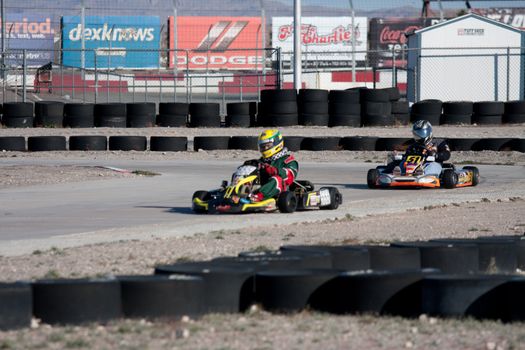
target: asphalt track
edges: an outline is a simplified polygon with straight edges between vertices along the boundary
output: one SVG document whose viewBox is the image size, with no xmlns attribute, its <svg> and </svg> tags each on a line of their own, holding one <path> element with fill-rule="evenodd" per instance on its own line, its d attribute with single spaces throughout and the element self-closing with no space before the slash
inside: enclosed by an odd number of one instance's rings
<svg viewBox="0 0 525 350">
<path fill-rule="evenodd" d="M 486 198 L 493 200 L 525 195 L 524 166 L 479 165 L 482 178 L 480 185 L 473 188 L 425 190 L 369 190 L 366 186 L 366 171 L 375 165 L 368 163 L 301 163 L 300 178 L 312 181 L 316 186 L 331 185 L 338 187 L 343 194 L 344 203 L 338 210 L 332 211 L 317 210 L 287 214 L 199 215 L 192 213 L 190 208 L 192 192 L 199 189 L 207 190 L 218 187 L 222 179 L 229 179 L 238 162 L 222 161 L 143 161 L 128 160 L 108 161 L 76 159 L 61 160 L 24 158 L 20 159 L 0 159 L 0 166 L 31 164 L 46 165 L 110 166 L 134 170 L 138 169 L 159 172 L 161 176 L 147 177 L 119 178 L 106 181 L 92 181 L 0 189 L 0 255 L 15 255 L 29 253 L 35 250 L 132 239 L 143 239 L 182 236 L 226 229 L 240 229 L 244 227 L 280 224 L 344 217 L 349 214 L 355 216 L 403 211 L 407 209 L 455 202 L 476 201 Z"/>
</svg>

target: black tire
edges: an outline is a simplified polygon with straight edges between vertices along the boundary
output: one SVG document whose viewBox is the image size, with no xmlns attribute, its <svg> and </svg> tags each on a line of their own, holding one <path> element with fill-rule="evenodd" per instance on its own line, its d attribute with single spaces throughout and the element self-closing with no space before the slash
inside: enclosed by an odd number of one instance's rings
<svg viewBox="0 0 525 350">
<path fill-rule="evenodd" d="M 284 136 L 284 146 L 289 150 L 294 152 L 298 151 L 302 149 L 302 144 L 304 140 L 304 137 L 296 136 Z"/>
<path fill-rule="evenodd" d="M 181 115 L 163 114 L 159 114 L 156 119 L 156 124 L 161 127 L 186 127 L 188 123 L 188 116 L 186 115 Z"/>
<path fill-rule="evenodd" d="M 297 207 L 297 199 L 294 193 L 289 191 L 283 191 L 285 192 L 281 192 L 277 200 L 277 205 L 281 213 L 294 213 Z"/>
<path fill-rule="evenodd" d="M 189 126 L 192 127 L 208 127 L 219 128 L 221 125 L 221 120 L 220 115 L 191 115 L 190 117 L 190 121 Z"/>
<path fill-rule="evenodd" d="M 159 103 L 159 114 L 162 115 L 172 115 L 183 116 L 187 117 L 189 113 L 189 104 L 187 103 Z"/>
<path fill-rule="evenodd" d="M 356 136 L 351 137 L 345 137 L 341 139 L 341 144 L 344 150 L 357 151 L 375 151 L 377 142 L 379 138 L 378 137 Z"/>
<path fill-rule="evenodd" d="M 34 118 L 33 116 L 23 117 L 15 117 L 3 116 L 3 117 L 2 121 L 5 126 L 9 128 L 32 128 L 34 124 Z"/>
<path fill-rule="evenodd" d="M 363 103 L 363 101 L 370 102 L 390 102 L 390 96 L 388 91 L 383 89 L 362 89 L 361 92 L 362 94 L 361 103 Z"/>
<path fill-rule="evenodd" d="M 299 92 L 298 96 L 298 100 L 304 103 L 304 102 L 308 101 L 309 102 L 327 102 L 329 97 L 329 92 L 328 90 L 318 89 L 300 89 Z"/>
<path fill-rule="evenodd" d="M 299 116 L 299 121 L 301 125 L 310 126 L 328 126 L 329 122 L 329 115 L 327 114 L 310 114 L 304 113 Z"/>
<path fill-rule="evenodd" d="M 475 138 L 454 138 L 448 140 L 451 151 L 471 151 L 475 143 L 479 141 L 481 139 Z"/>
<path fill-rule="evenodd" d="M 88 117 L 93 117 L 94 115 L 94 104 L 88 103 L 66 103 L 64 106 L 64 117 L 72 116 L 76 116 L 81 117 L 79 116 Z"/>
<path fill-rule="evenodd" d="M 444 169 L 442 173 L 441 180 L 444 188 L 449 189 L 455 188 L 458 181 L 458 177 L 457 175 L 453 169 Z"/>
<path fill-rule="evenodd" d="M 22 151 L 22 152 L 26 151 L 26 142 L 24 137 L 8 136 L 3 136 L 5 137 L 0 137 L 0 151 Z"/>
<path fill-rule="evenodd" d="M 204 201 L 205 200 L 207 200 L 209 196 L 209 192 L 208 191 L 204 191 L 200 190 L 195 192 L 194 193 L 192 196 L 192 201 L 193 203 L 193 199 L 197 198 Z M 197 207 L 193 205 L 192 206 L 192 210 L 196 213 L 202 214 L 207 212 L 207 210 L 203 208 Z"/>
<path fill-rule="evenodd" d="M 250 150 L 258 150 L 258 138 L 254 136 L 232 136 L 229 141 L 229 145 L 228 147 L 229 149 Z"/>
<path fill-rule="evenodd" d="M 96 136 L 69 136 L 69 151 L 106 151 L 108 146 L 107 136 L 100 136 L 94 135 Z"/>
<path fill-rule="evenodd" d="M 362 120 L 363 126 L 393 126 L 394 124 L 394 119 L 393 115 L 363 115 Z"/>
<path fill-rule="evenodd" d="M 299 125 L 299 120 L 298 115 L 294 114 L 280 114 L 278 115 L 269 115 L 270 125 L 273 126 L 277 127 L 288 126 L 294 126 Z"/>
<path fill-rule="evenodd" d="M 330 204 L 325 206 L 321 206 L 320 209 L 325 210 L 336 210 L 342 202 L 342 195 L 337 188 L 333 187 L 322 187 L 319 189 L 320 191 L 324 189 L 329 191 L 330 199 Z"/>
<path fill-rule="evenodd" d="M 66 151 L 66 136 L 31 136 L 27 138 L 28 142 L 28 151 Z"/>
<path fill-rule="evenodd" d="M 473 115 L 472 119 L 472 123 L 474 124 L 481 125 L 499 125 L 502 123 L 502 119 L 503 119 L 502 115 L 491 115 L 493 116 L 487 115 Z"/>
<path fill-rule="evenodd" d="M 525 100 L 517 100 L 515 101 L 508 101 L 504 103 L 504 114 L 517 115 L 525 115 Z"/>
<path fill-rule="evenodd" d="M 413 139 L 409 138 L 380 138 L 377 140 L 376 147 L 375 151 L 390 151 L 394 150 L 401 151 L 405 151 Z"/>
<path fill-rule="evenodd" d="M 230 137 L 226 136 L 195 136 L 194 139 L 194 151 L 205 150 L 224 150 L 228 149 Z"/>
<path fill-rule="evenodd" d="M 362 113 L 367 116 L 379 116 L 390 115 L 392 112 L 392 107 L 390 102 L 371 102 L 367 101 L 363 106 Z"/>
<path fill-rule="evenodd" d="M 38 127 L 63 127 L 64 111 L 64 103 L 60 102 L 50 101 L 40 101 L 35 103 L 35 116 L 34 125 Z"/>
<path fill-rule="evenodd" d="M 439 125 L 441 121 L 441 114 L 432 114 L 434 115 L 428 114 L 422 114 L 411 112 L 410 115 L 410 122 L 414 122 L 418 120 L 425 120 L 429 121 L 432 125 Z"/>
<path fill-rule="evenodd" d="M 0 330 L 4 331 L 28 327 L 31 325 L 32 311 L 33 306 L 31 284 L 21 282 L 7 283 L 0 283 Z"/>
<path fill-rule="evenodd" d="M 361 106 L 360 104 L 352 103 L 343 103 L 331 102 L 329 105 L 329 114 L 338 115 L 360 115 L 361 113 Z"/>
<path fill-rule="evenodd" d="M 331 259 L 331 268 L 348 271 L 359 270 L 366 270 L 370 268 L 370 262 L 369 253 L 366 248 L 359 247 L 312 245 L 314 246 L 304 245 L 287 245 L 281 247 L 279 250 L 293 252 L 302 252 L 303 251 L 316 253 L 317 252 L 329 252 Z"/>
<path fill-rule="evenodd" d="M 298 112 L 298 107 L 296 102 L 294 101 L 284 101 L 280 102 L 277 102 L 264 106 L 264 110 L 268 112 L 268 114 L 273 114 L 277 115 L 286 114 L 297 114 Z"/>
<path fill-rule="evenodd" d="M 329 126 L 332 127 L 344 126 L 355 127 L 360 127 L 361 125 L 361 115 L 345 115 L 331 114 L 329 117 Z"/>
<path fill-rule="evenodd" d="M 189 113 L 191 117 L 196 116 L 219 116 L 220 114 L 220 104 L 218 103 L 190 103 L 189 108 Z"/>
<path fill-rule="evenodd" d="M 156 114 L 156 107 L 155 103 L 147 102 L 137 102 L 133 103 L 127 103 L 126 106 L 126 112 L 128 117 L 131 116 L 147 116 L 154 117 Z"/>
<path fill-rule="evenodd" d="M 509 138 L 485 138 L 487 139 L 482 139 L 473 144 L 472 149 L 474 151 L 483 151 L 487 150 L 492 151 L 507 151 L 512 150 L 513 139 Z"/>
<path fill-rule="evenodd" d="M 252 251 L 242 252 L 238 254 L 238 257 L 252 259 L 258 259 L 263 263 L 268 262 L 269 264 L 268 268 L 275 269 L 321 269 L 330 268 L 331 264 L 331 258 L 329 254 L 325 252 L 294 252 L 278 250 L 276 251 Z"/>
<path fill-rule="evenodd" d="M 329 112 L 329 105 L 327 101 L 323 102 L 304 102 L 299 105 L 299 110 L 301 114 L 320 114 L 327 115 Z"/>
<path fill-rule="evenodd" d="M 329 92 L 329 96 L 328 98 L 330 102 L 330 103 L 349 104 L 360 104 L 360 94 L 358 90 L 332 90 Z"/>
<path fill-rule="evenodd" d="M 33 108 L 33 103 L 29 102 L 7 102 L 3 104 L 3 114 L 4 118 L 7 117 L 33 117 L 34 113 Z"/>
<path fill-rule="evenodd" d="M 409 114 L 409 102 L 405 100 L 403 101 L 395 101 L 391 102 L 391 106 L 392 114 Z"/>
<path fill-rule="evenodd" d="M 110 136 L 109 138 L 108 147 L 110 151 L 114 150 L 127 151 L 146 151 L 147 147 L 147 138 L 144 136 Z"/>
<path fill-rule="evenodd" d="M 500 115 L 504 114 L 505 109 L 505 105 L 504 102 L 494 101 L 483 101 L 481 102 L 474 102 L 473 107 L 473 113 L 479 115 Z"/>
<path fill-rule="evenodd" d="M 227 115 L 250 115 L 250 102 L 237 102 L 235 103 L 228 103 L 226 106 L 227 111 Z"/>
<path fill-rule="evenodd" d="M 193 317 L 202 315 L 203 307 L 205 303 L 205 284 L 202 277 L 175 274 L 173 275 L 117 276 L 121 286 L 122 308 L 124 317 L 153 319 L 162 318 L 179 318 L 185 315 Z"/>
<path fill-rule="evenodd" d="M 390 101 L 397 101 L 401 98 L 400 93 L 398 87 L 390 87 L 388 88 L 383 88 L 383 90 L 387 92 Z"/>
<path fill-rule="evenodd" d="M 394 121 L 394 125 L 406 125 L 410 124 L 410 115 L 408 114 L 393 114 Z"/>
<path fill-rule="evenodd" d="M 118 281 L 114 279 L 108 280 L 74 279 L 60 279 L 58 280 L 41 280 L 33 283 L 33 306 L 34 316 L 42 320 L 42 322 L 52 324 L 80 324 L 90 322 L 103 322 L 119 318 L 121 317 L 121 302 L 120 285 Z"/>
<path fill-rule="evenodd" d="M 128 115 L 127 118 L 126 122 L 126 126 L 129 128 L 140 128 L 151 127 L 155 126 L 156 122 L 156 120 L 155 122 L 156 116 L 154 115 Z"/>
<path fill-rule="evenodd" d="M 504 114 L 502 117 L 502 123 L 513 124 L 520 124 L 525 123 L 525 114 Z"/>
<path fill-rule="evenodd" d="M 477 167 L 473 166 L 464 166 L 463 169 L 472 171 L 472 186 L 477 186 L 479 183 L 480 179 L 480 175 L 479 170 Z"/>
<path fill-rule="evenodd" d="M 123 128 L 127 128 L 127 117 L 125 116 L 96 116 L 95 119 L 95 125 L 98 127 Z"/>
<path fill-rule="evenodd" d="M 311 294 L 326 282 L 337 276 L 337 271 L 328 269 L 304 270 L 288 270 L 275 270 L 263 271 L 256 274 L 255 281 L 256 299 L 265 310 L 272 312 L 285 312 L 285 313 L 301 311 L 307 307 Z"/>
<path fill-rule="evenodd" d="M 427 99 L 429 100 L 424 100 L 414 103 L 411 108 L 411 113 L 417 114 L 424 115 L 424 116 L 429 115 L 433 116 L 442 114 L 442 106 L 443 102 L 439 100 L 433 99 Z"/>
<path fill-rule="evenodd" d="M 370 258 L 370 263 L 371 269 L 381 270 L 404 269 L 421 269 L 420 251 L 416 248 L 401 248 L 385 246 L 378 246 L 370 245 L 365 247 L 369 250 Z"/>
<path fill-rule="evenodd" d="M 247 114 L 245 115 L 227 115 L 225 119 L 225 125 L 228 127 L 249 127 L 255 124 L 255 119 L 254 117 Z"/>
<path fill-rule="evenodd" d="M 294 89 L 278 89 L 274 90 L 261 90 L 261 102 L 272 102 L 293 101 L 297 101 L 297 91 Z"/>
<path fill-rule="evenodd" d="M 94 116 L 92 115 L 68 115 L 64 117 L 64 127 L 77 128 L 90 128 L 94 127 L 95 123 Z"/>
<path fill-rule="evenodd" d="M 519 152 L 525 153 L 525 139 L 523 138 L 517 138 L 512 141 L 512 150 Z"/>
<path fill-rule="evenodd" d="M 376 169 L 369 169 L 367 175 L 367 184 L 368 188 L 373 189 L 378 188 L 377 181 L 377 180 L 379 176 L 379 171 Z"/>
<path fill-rule="evenodd" d="M 185 137 L 156 136 L 151 136 L 150 141 L 150 150 L 156 152 L 176 152 L 187 151 L 187 138 Z"/>
<path fill-rule="evenodd" d="M 451 125 L 470 125 L 472 122 L 472 115 L 457 115 L 443 114 L 441 118 L 440 124 Z"/>
<path fill-rule="evenodd" d="M 126 104 L 122 103 L 102 103 L 94 105 L 94 113 L 95 117 L 124 117 L 127 115 L 126 110 Z"/>
<path fill-rule="evenodd" d="M 446 101 L 448 102 L 443 102 L 442 107 L 442 114 L 455 115 L 472 115 L 473 113 L 473 103 L 470 101 Z"/>
<path fill-rule="evenodd" d="M 335 151 L 340 150 L 340 137 L 306 137 L 303 141 L 301 150 L 318 151 Z"/>
</svg>

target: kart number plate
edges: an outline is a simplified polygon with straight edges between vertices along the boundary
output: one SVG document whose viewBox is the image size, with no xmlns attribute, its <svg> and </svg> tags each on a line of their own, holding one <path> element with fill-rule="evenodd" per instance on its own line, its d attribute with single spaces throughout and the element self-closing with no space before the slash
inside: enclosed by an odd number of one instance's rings
<svg viewBox="0 0 525 350">
<path fill-rule="evenodd" d="M 330 205 L 331 203 L 331 198 L 330 193 L 328 189 L 322 189 L 318 192 L 320 192 L 320 205 L 323 206 Z"/>
</svg>

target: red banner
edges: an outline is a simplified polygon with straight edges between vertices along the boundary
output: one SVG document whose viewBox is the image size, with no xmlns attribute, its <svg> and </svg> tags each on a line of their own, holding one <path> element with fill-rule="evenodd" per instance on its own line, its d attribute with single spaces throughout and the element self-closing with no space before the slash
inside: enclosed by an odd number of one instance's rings
<svg viewBox="0 0 525 350">
<path fill-rule="evenodd" d="M 168 20 L 169 28 L 169 49 L 178 51 L 170 51 L 169 58 L 169 67 L 173 68 L 176 60 L 178 69 L 207 69 L 211 70 L 228 69 L 234 70 L 241 69 L 248 69 L 253 70 L 262 69 L 263 56 L 262 43 L 262 32 L 261 19 L 257 17 L 213 17 L 187 16 L 177 17 L 177 43 L 175 44 L 174 19 L 172 15 Z"/>
</svg>

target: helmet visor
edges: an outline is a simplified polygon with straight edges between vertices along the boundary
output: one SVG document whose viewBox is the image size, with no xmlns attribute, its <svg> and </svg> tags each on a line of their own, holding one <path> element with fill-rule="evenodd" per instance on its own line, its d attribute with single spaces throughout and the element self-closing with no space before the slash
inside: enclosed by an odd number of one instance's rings
<svg viewBox="0 0 525 350">
<path fill-rule="evenodd" d="M 259 150 L 262 152 L 266 151 L 270 149 L 274 146 L 274 144 L 273 140 L 264 140 L 259 142 Z"/>
<path fill-rule="evenodd" d="M 419 141 L 425 140 L 429 138 L 431 135 L 431 130 L 428 128 L 423 128 L 421 129 L 417 129 L 413 130 L 413 134 L 415 139 Z"/>
</svg>

